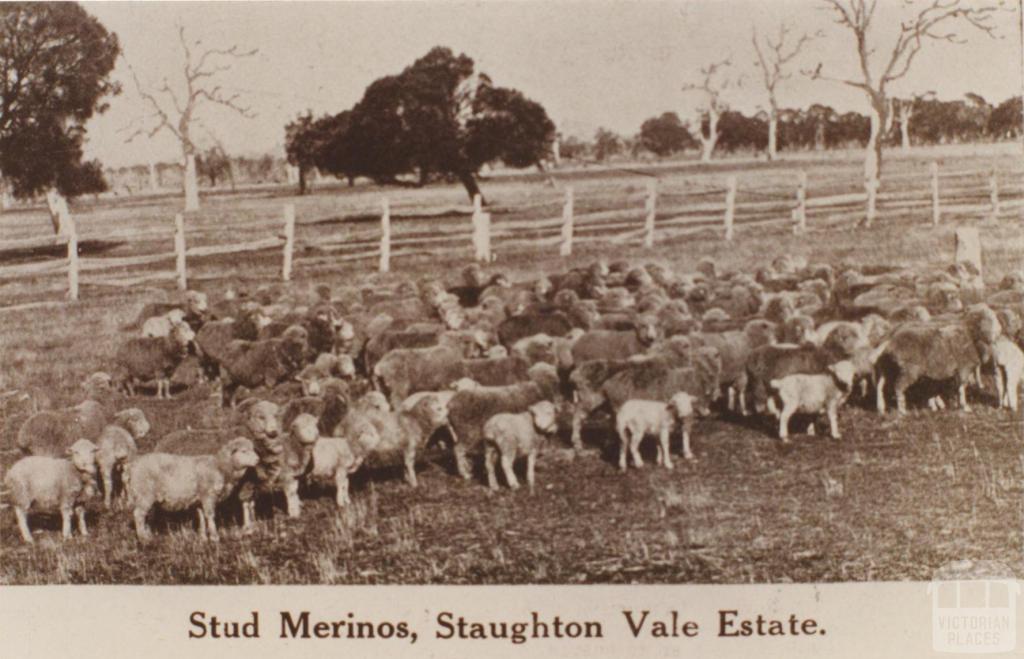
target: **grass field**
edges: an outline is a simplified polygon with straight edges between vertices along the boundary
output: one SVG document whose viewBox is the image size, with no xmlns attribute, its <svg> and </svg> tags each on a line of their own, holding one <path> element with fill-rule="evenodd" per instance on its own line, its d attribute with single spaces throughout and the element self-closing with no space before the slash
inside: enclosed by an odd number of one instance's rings
<svg viewBox="0 0 1024 659">
<path fill-rule="evenodd" d="M 843 440 L 801 436 L 784 451 L 766 422 L 724 417 L 698 423 L 693 442 L 698 461 L 669 472 L 652 468 L 619 474 L 600 423 L 584 436 L 594 452 L 573 459 L 564 440 L 555 440 L 539 461 L 537 493 L 488 493 L 480 478 L 466 484 L 455 476 L 446 454 L 428 454 L 417 491 L 406 487 L 396 472 L 365 474 L 355 482 L 352 508 L 339 516 L 329 492 L 311 491 L 300 520 L 266 510 L 254 533 L 244 537 L 229 519 L 219 546 L 198 542 L 191 517 L 167 519 L 149 548 L 137 545 L 125 510 L 107 514 L 93 504 L 91 538 L 59 542 L 59 520 L 37 520 L 45 529 L 33 549 L 22 547 L 9 509 L 0 510 L 0 583 L 446 583 L 707 582 L 722 583 L 924 579 L 946 562 L 968 558 L 997 560 L 1024 574 L 1024 464 L 1022 419 L 992 408 L 992 400 L 981 393 L 974 412 L 914 413 L 900 419 L 850 405 L 840 415 Z M 735 242 L 725 244 L 718 229 L 660 240 L 652 251 L 633 244 L 580 243 L 569 260 L 557 257 L 557 248 L 504 250 L 497 241 L 498 267 L 519 279 L 587 262 L 599 255 L 689 269 L 707 255 L 727 269 L 751 269 L 787 252 L 815 261 L 872 264 L 949 264 L 955 224 L 981 225 L 986 279 L 993 284 L 1024 260 L 1020 211 L 992 225 L 976 215 L 952 214 L 932 229 L 929 211 L 889 209 L 882 203 L 877 226 L 869 231 L 811 213 L 809 234 L 794 236 L 784 224 L 738 228 Z M 90 285 L 83 276 L 83 300 L 72 306 L 0 312 L 0 392 L 25 391 L 41 406 L 77 403 L 77 385 L 87 373 L 109 368 L 111 356 L 143 302 L 172 296 L 169 288 L 143 287 L 130 291 Z M 347 230 L 362 209 L 375 209 L 381 190 L 356 187 L 296 199 L 272 191 L 210 197 L 196 224 L 211 227 L 204 240 L 242 240 L 231 222 L 279 216 L 282 203 L 294 203 L 309 232 Z M 336 289 L 385 286 L 431 273 L 453 277 L 470 252 L 465 249 L 395 259 L 391 275 L 371 274 L 372 262 L 332 262 L 331 255 L 306 249 L 296 261 L 295 281 L 282 288 L 303 291 L 324 282 Z M 207 258 L 189 266 L 193 285 L 215 297 L 228 285 L 254 286 L 277 278 L 279 252 Z M 831 159 L 820 163 L 743 165 L 740 189 L 790 193 L 796 167 L 809 169 L 812 191 L 850 177 L 857 163 Z M 133 400 L 153 421 L 151 441 L 179 427 L 228 423 L 206 390 L 198 389 L 171 401 Z M 74 212 L 100 235 L 104 222 L 150 227 L 172 218 L 177 198 L 160 198 L 123 203 L 84 204 Z M 561 192 L 529 177 L 487 182 L 484 188 L 493 204 L 511 207 L 522 200 L 561 200 Z M 632 194 L 644 190 L 644 178 L 620 172 L 582 172 L 570 175 L 579 192 Z M 61 278 L 0 282 L 0 305 L 60 296 Z M 466 203 L 460 188 L 435 186 L 424 190 L 388 190 L 397 208 Z M 666 186 L 717 186 L 729 164 L 658 172 Z M 1020 158 L 1018 147 L 947 156 L 942 167 L 969 169 Z M 13 432 L 29 410 L 11 403 L 1 408 L 0 465 L 11 465 Z M 30 211 L 0 220 L 0 239 L 21 237 L 46 216 Z M 114 257 L 166 249 L 164 242 L 128 241 L 109 248 Z M 888 161 L 893 172 L 927 172 L 932 155 Z M 539 211 L 541 217 L 557 217 L 558 205 Z M 429 220 L 431 227 L 467 220 Z"/>
</svg>

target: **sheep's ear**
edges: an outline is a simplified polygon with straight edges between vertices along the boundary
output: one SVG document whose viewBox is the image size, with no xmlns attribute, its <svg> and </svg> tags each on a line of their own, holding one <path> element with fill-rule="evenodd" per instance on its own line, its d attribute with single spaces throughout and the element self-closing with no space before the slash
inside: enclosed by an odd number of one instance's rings
<svg viewBox="0 0 1024 659">
<path fill-rule="evenodd" d="M 261 400 L 255 397 L 251 397 L 244 400 L 236 406 L 236 411 L 240 414 L 244 414 L 248 412 L 250 408 L 251 408 Z"/>
</svg>

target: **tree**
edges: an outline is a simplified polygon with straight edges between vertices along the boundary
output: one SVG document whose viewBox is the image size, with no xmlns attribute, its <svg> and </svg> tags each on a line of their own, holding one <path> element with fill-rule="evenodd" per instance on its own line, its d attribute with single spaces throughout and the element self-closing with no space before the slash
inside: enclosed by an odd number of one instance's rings
<svg viewBox="0 0 1024 659">
<path fill-rule="evenodd" d="M 1024 116 L 1024 99 L 1020 96 L 1015 96 L 1008 99 L 996 107 L 991 113 L 986 129 L 987 133 L 995 139 L 1010 139 L 1019 137 L 1022 133 L 1022 116 Z"/>
<path fill-rule="evenodd" d="M 881 172 L 883 137 L 891 120 L 888 86 L 906 76 L 919 52 L 927 41 L 933 40 L 962 43 L 953 26 L 965 24 L 992 36 L 994 29 L 994 18 L 999 5 L 977 0 L 931 0 L 909 20 L 901 22 L 895 41 L 883 59 L 881 67 L 873 66 L 872 55 L 881 48 L 873 40 L 872 24 L 877 0 L 824 0 L 824 7 L 833 13 L 836 23 L 850 31 L 855 40 L 860 72 L 859 79 L 844 79 L 823 75 L 821 62 L 813 71 L 806 72 L 811 78 L 839 82 L 864 91 L 871 109 L 871 128 L 866 151 L 864 168 L 866 185 L 876 186 Z M 903 6 L 914 4 L 906 1 Z"/>
<path fill-rule="evenodd" d="M 0 7 L 0 58 L 5 74 L 0 83 L 0 167 L 4 184 L 18 197 L 29 197 L 48 189 L 67 196 L 90 192 L 102 178 L 102 166 L 81 162 L 86 122 L 95 114 L 106 111 L 105 98 L 119 93 L 120 86 L 109 78 L 120 50 L 118 38 L 76 3 L 3 3 Z M 55 208 L 50 209 L 55 232 L 62 231 Z"/>
<path fill-rule="evenodd" d="M 923 94 L 918 94 L 908 98 L 892 98 L 892 107 L 895 114 L 895 121 L 900 125 L 900 138 L 901 150 L 905 152 L 908 151 L 911 145 L 910 132 L 910 122 L 922 101 L 935 96 L 935 92 L 930 91 Z"/>
<path fill-rule="evenodd" d="M 623 148 L 623 142 L 619 135 L 608 129 L 601 127 L 595 132 L 594 141 L 594 155 L 597 160 L 602 162 L 608 158 L 621 152 Z"/>
<path fill-rule="evenodd" d="M 581 160 L 587 158 L 591 151 L 591 145 L 573 134 L 561 140 L 560 145 L 560 154 L 562 159 L 567 160 Z"/>
<path fill-rule="evenodd" d="M 347 110 L 336 115 L 323 117 L 315 128 L 319 134 L 320 146 L 314 150 L 314 164 L 320 171 L 329 173 L 339 178 L 346 178 L 351 188 L 359 172 L 361 159 L 353 144 L 353 134 L 350 130 L 352 112 Z"/>
<path fill-rule="evenodd" d="M 231 164 L 229 158 L 221 146 L 214 146 L 207 149 L 201 154 L 196 157 L 196 166 L 198 175 L 209 179 L 211 187 L 216 187 L 218 179 L 231 176 Z"/>
<path fill-rule="evenodd" d="M 555 130 L 543 107 L 516 90 L 494 86 L 487 74 L 475 72 L 473 60 L 464 54 L 457 56 L 448 48 L 436 47 L 399 74 L 378 79 L 367 88 L 362 99 L 353 107 L 345 131 L 335 133 L 335 139 L 343 139 L 343 153 L 355 174 L 368 176 L 379 182 L 394 182 L 399 174 L 418 173 L 420 185 L 437 176 L 454 178 L 462 183 L 471 199 L 480 193 L 475 176 L 483 164 L 499 160 L 512 167 L 525 167 L 538 164 L 550 154 Z"/>
<path fill-rule="evenodd" d="M 683 124 L 677 114 L 673 112 L 665 112 L 659 117 L 653 117 L 644 121 L 640 131 L 640 141 L 643 147 L 658 156 L 664 157 L 698 144 L 694 138 Z"/>
<path fill-rule="evenodd" d="M 203 48 L 201 40 L 192 41 L 186 38 L 184 27 L 178 24 L 178 36 L 184 55 L 183 73 L 184 93 L 175 90 L 166 78 L 158 88 L 145 88 L 132 68 L 132 74 L 138 93 L 150 107 L 152 113 L 141 120 L 144 125 L 133 132 L 128 138 L 128 143 L 140 135 L 152 137 L 164 130 L 173 134 L 180 144 L 185 172 L 184 181 L 185 211 L 195 211 L 200 207 L 196 174 L 196 156 L 199 150 L 194 140 L 193 129 L 204 126 L 197 112 L 206 104 L 220 105 L 246 118 L 255 117 L 251 109 L 239 103 L 240 95 L 236 93 L 229 94 L 221 84 L 215 82 L 216 76 L 231 70 L 230 61 L 254 56 L 259 50 L 242 51 L 235 45 L 228 48 Z"/>
<path fill-rule="evenodd" d="M 304 195 L 307 190 L 307 173 L 318 166 L 318 160 L 322 159 L 323 151 L 330 138 L 329 132 L 330 116 L 325 116 L 315 120 L 310 110 L 285 126 L 285 149 L 288 163 L 296 167 L 299 174 L 299 194 Z"/>
<path fill-rule="evenodd" d="M 719 117 L 727 107 L 722 97 L 725 90 L 732 84 L 731 80 L 720 75 L 723 70 L 731 65 L 731 59 L 728 58 L 714 63 L 700 69 L 700 73 L 703 78 L 702 83 L 687 83 L 682 87 L 683 91 L 698 91 L 704 96 L 704 101 L 699 110 L 699 118 L 696 124 L 699 128 L 698 135 L 702 148 L 701 157 L 702 162 L 710 161 L 720 134 L 718 126 Z"/>
<path fill-rule="evenodd" d="M 756 66 L 761 70 L 763 84 L 768 95 L 769 107 L 767 153 L 768 160 L 775 160 L 777 153 L 777 131 L 779 111 L 777 92 L 779 83 L 791 77 L 792 74 L 786 71 L 787 65 L 798 56 L 801 50 L 811 39 L 811 35 L 803 34 L 787 49 L 787 42 L 792 29 L 784 23 L 780 23 L 777 38 L 773 41 L 770 36 L 765 36 L 763 40 L 759 37 L 756 27 L 753 28 L 752 40 L 757 57 Z"/>
<path fill-rule="evenodd" d="M 728 152 L 732 152 L 741 149 L 748 149 L 759 151 L 766 149 L 768 140 L 768 118 L 767 113 L 759 113 L 760 116 L 748 117 L 737 111 L 726 110 L 721 115 L 719 121 L 720 137 L 718 143 L 718 147 Z"/>
</svg>

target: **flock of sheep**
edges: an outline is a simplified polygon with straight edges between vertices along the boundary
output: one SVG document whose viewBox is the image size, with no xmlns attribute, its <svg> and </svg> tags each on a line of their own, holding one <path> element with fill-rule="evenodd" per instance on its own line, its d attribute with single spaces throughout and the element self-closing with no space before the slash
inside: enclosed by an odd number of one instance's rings
<svg viewBox="0 0 1024 659">
<path fill-rule="evenodd" d="M 598 411 L 606 409 L 621 443 L 618 467 L 642 466 L 640 446 L 645 437 L 657 436 L 657 463 L 673 469 L 671 437 L 681 434 L 683 459 L 692 460 L 691 435 L 698 416 L 760 414 L 777 418 L 778 437 L 788 443 L 792 416 L 800 415 L 811 434 L 817 415 L 824 415 L 836 440 L 840 406 L 854 398 L 885 412 L 888 398 L 904 413 L 909 389 L 919 390 L 921 404 L 937 408 L 954 394 L 962 410 L 969 410 L 966 388 L 993 373 L 997 403 L 1016 412 L 1023 365 L 1024 273 L 1009 274 L 993 292 L 968 263 L 944 269 L 864 268 L 851 265 L 808 264 L 784 255 L 753 273 L 721 272 L 709 258 L 688 273 L 657 264 L 598 263 L 516 284 L 471 264 L 455 287 L 437 279 L 406 283 L 391 291 L 317 288 L 304 297 L 266 287 L 246 296 L 229 292 L 212 305 L 203 293 L 188 291 L 181 304 L 147 304 L 112 358 L 110 373 L 93 373 L 84 384 L 86 399 L 74 407 L 36 412 L 19 427 L 16 442 L 25 455 L 7 471 L 4 481 L 24 541 L 32 543 L 28 511 L 60 511 L 66 538 L 74 516 L 85 535 L 84 502 L 101 487 L 107 509 L 120 498 L 131 509 L 138 537 L 148 540 L 151 509 L 197 510 L 199 533 L 217 540 L 216 510 L 227 498 L 240 502 L 244 529 L 254 524 L 256 499 L 283 492 L 288 516 L 301 514 L 300 484 L 317 481 L 334 483 L 338 507 L 349 504 L 349 477 L 363 466 L 403 465 L 407 483 L 417 486 L 416 460 L 433 439 L 447 443 L 461 478 L 472 479 L 471 458 L 482 455 L 489 487 L 496 490 L 498 461 L 509 488 L 518 488 L 514 462 L 525 457 L 527 486 L 534 491 L 537 455 L 547 439 L 565 429 L 575 450 L 583 450 L 582 427 Z M 227 424 L 208 428 L 152 429 L 141 409 L 124 406 L 153 384 L 157 398 L 170 398 L 173 385 L 217 382 Z"/>
</svg>

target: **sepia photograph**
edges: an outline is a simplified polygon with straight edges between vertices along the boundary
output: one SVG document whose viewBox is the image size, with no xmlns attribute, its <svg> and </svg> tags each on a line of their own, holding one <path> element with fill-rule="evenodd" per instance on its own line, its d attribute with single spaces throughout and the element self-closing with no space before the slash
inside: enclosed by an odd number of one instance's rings
<svg viewBox="0 0 1024 659">
<path fill-rule="evenodd" d="M 1021 2 L 995 0 L 742 0 L 495 2 L 4 2 L 0 12 L 0 585 L 459 585 L 923 583 L 935 580 L 991 579 L 987 602 L 1014 603 L 1024 569 L 1024 128 Z M 816 620 L 742 618 L 715 618 L 735 635 L 815 634 Z M 602 628 L 533 613 L 533 627 L 575 638 Z M 466 607 L 437 614 L 439 639 L 473 633 Z M 284 629 L 300 630 L 317 618 L 288 612 Z M 376 632 L 407 636 L 414 627 L 376 621 Z M 208 611 L 181 629 L 212 634 Z M 654 622 L 638 611 L 626 617 L 636 631 Z"/>
</svg>

